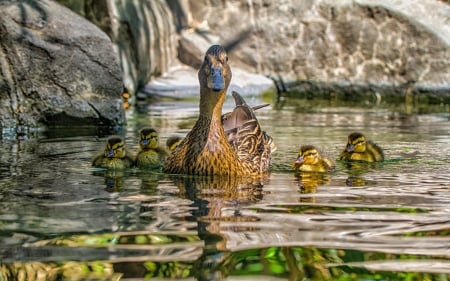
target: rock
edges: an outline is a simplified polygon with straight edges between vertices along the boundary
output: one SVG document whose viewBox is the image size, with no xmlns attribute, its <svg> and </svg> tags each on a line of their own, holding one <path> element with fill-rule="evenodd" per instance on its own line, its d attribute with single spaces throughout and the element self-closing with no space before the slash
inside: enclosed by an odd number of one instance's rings
<svg viewBox="0 0 450 281">
<path fill-rule="evenodd" d="M 322 91 L 352 93 L 359 91 L 377 92 L 394 90 L 401 94 L 410 84 L 417 90 L 438 93 L 450 93 L 450 56 L 449 47 L 450 29 L 448 23 L 450 8 L 448 1 L 430 0 L 331 0 L 235 1 L 179 0 L 167 1 L 60 0 L 77 4 L 81 14 L 97 24 L 110 35 L 117 47 L 126 85 L 132 92 L 150 82 L 150 89 L 156 84 L 161 88 L 168 78 L 180 73 L 169 73 L 180 66 L 180 62 L 197 69 L 207 46 L 216 43 L 228 46 L 233 68 L 263 76 L 277 77 L 288 87 L 295 87 L 300 90 L 318 88 Z M 169 82 L 166 91 L 173 91 L 173 84 Z"/>
<path fill-rule="evenodd" d="M 143 98 L 150 96 L 156 96 L 176 98 L 198 97 L 200 90 L 197 74 L 198 70 L 187 66 L 173 68 L 161 77 L 153 80 L 144 87 L 139 90 L 138 98 L 141 94 Z M 231 94 L 231 91 L 236 91 L 243 94 L 243 96 L 256 95 L 273 88 L 273 81 L 270 79 L 264 76 L 247 72 L 241 69 L 232 67 L 232 73 L 233 77 L 228 90 Z"/>
<path fill-rule="evenodd" d="M 449 5 L 437 0 L 398 0 L 394 1 L 374 0 L 335 0 L 300 1 L 295 0 L 277 1 L 212 1 L 188 0 L 188 7 L 198 7 L 185 12 L 192 17 L 191 25 L 198 23 L 208 27 L 206 33 L 220 35 L 219 42 L 236 41 L 236 37 L 243 31 L 250 31 L 249 35 L 238 43 L 230 54 L 230 58 L 238 67 L 251 72 L 280 77 L 288 84 L 305 81 L 309 83 L 329 84 L 332 88 L 339 87 L 353 91 L 352 86 L 362 87 L 368 91 L 394 88 L 414 82 L 416 87 L 427 91 L 450 92 L 450 29 L 447 22 L 450 11 Z M 191 34 L 182 34 L 181 42 L 188 40 Z"/>
<path fill-rule="evenodd" d="M 146 86 L 141 89 L 139 94 L 143 94 L 176 98 L 191 97 L 198 96 L 200 89 L 197 74 L 203 60 L 203 57 L 207 49 L 213 44 L 219 44 L 219 37 L 211 34 L 199 35 L 201 34 L 186 30 L 181 32 L 184 34 L 180 40 L 178 51 L 178 57 L 181 62 L 192 67 L 185 66 L 171 68 L 168 72 L 157 78 L 149 82 Z M 234 66 L 234 62 L 230 60 L 230 64 L 233 77 L 228 91 L 236 91 L 240 93 L 244 96 L 258 94 L 267 90 L 273 88 L 273 81 L 267 77 L 259 74 L 251 73 Z"/>
<path fill-rule="evenodd" d="M 0 86 L 1 92 L 0 101 L 2 105 L 0 109 L 1 126 L 4 128 L 35 127 L 42 124 L 47 125 L 73 124 L 114 126 L 123 124 L 126 120 L 122 105 L 121 94 L 123 90 L 122 74 L 111 42 L 105 33 L 85 19 L 77 15 L 68 9 L 52 1 L 43 0 L 41 1 L 0 1 Z"/>
</svg>

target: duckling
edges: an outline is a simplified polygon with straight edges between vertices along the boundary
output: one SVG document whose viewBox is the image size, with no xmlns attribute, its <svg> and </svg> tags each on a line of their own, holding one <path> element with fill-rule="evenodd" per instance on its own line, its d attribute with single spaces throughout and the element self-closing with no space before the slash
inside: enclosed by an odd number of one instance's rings
<svg viewBox="0 0 450 281">
<path fill-rule="evenodd" d="M 291 169 L 304 172 L 327 172 L 335 168 L 333 161 L 322 156 L 315 146 L 311 145 L 304 145 L 300 147 L 298 157 L 293 164 Z"/>
<path fill-rule="evenodd" d="M 379 146 L 372 142 L 366 139 L 364 135 L 358 132 L 353 132 L 348 137 L 348 142 L 345 149 L 340 155 L 340 160 L 356 160 L 368 162 L 373 162 L 384 161 L 384 155 L 383 150 Z"/>
<path fill-rule="evenodd" d="M 176 149 L 181 142 L 182 140 L 182 138 L 178 136 L 172 136 L 168 138 L 166 142 L 166 146 L 168 150 L 170 152 Z"/>
<path fill-rule="evenodd" d="M 110 169 L 125 169 L 133 166 L 134 162 L 131 156 L 126 150 L 124 146 L 124 141 L 122 137 L 118 136 L 112 136 L 108 138 L 106 146 L 103 153 L 97 156 L 93 161 L 92 166 Z"/>
<path fill-rule="evenodd" d="M 227 135 L 222 124 L 222 108 L 231 79 L 232 74 L 228 61 L 228 57 L 224 47 L 217 45 L 213 45 L 207 51 L 199 71 L 198 76 L 200 87 L 199 117 L 194 126 L 177 148 L 170 154 L 165 163 L 163 171 L 167 173 L 180 174 L 207 175 L 255 175 L 268 172 L 271 150 L 271 138 L 261 130 L 258 121 L 254 117 L 253 110 L 245 104 L 240 105 L 241 111 L 247 115 L 244 122 L 240 123 L 241 127 L 235 127 L 234 136 Z M 234 139 L 232 144 L 227 140 Z"/>
<path fill-rule="evenodd" d="M 147 126 L 140 131 L 140 138 L 139 142 L 140 150 L 137 155 L 135 161 L 137 166 L 141 168 L 156 168 L 161 166 L 164 160 L 167 155 L 167 153 L 164 149 L 159 147 L 158 134 L 156 130 Z"/>
</svg>

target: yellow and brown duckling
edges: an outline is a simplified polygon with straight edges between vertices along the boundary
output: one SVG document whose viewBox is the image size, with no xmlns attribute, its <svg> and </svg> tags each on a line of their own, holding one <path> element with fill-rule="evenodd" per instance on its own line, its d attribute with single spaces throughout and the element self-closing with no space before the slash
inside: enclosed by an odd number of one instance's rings
<svg viewBox="0 0 450 281">
<path fill-rule="evenodd" d="M 296 161 L 293 163 L 292 168 L 294 170 L 304 172 L 327 172 L 333 170 L 335 166 L 333 161 L 322 156 L 318 149 L 312 145 L 304 145 L 300 147 L 300 149 Z"/>
<path fill-rule="evenodd" d="M 170 152 L 176 149 L 183 139 L 179 136 L 172 136 L 168 138 L 166 142 L 166 146 L 168 150 Z"/>
<path fill-rule="evenodd" d="M 157 131 L 154 129 L 149 127 L 145 127 L 140 132 L 140 136 L 139 143 L 140 149 L 136 157 L 135 163 L 137 167 L 144 168 L 157 168 L 162 165 L 167 153 L 163 148 L 159 147 L 159 139 Z"/>
<path fill-rule="evenodd" d="M 272 140 L 261 129 L 258 122 L 254 116 L 253 110 L 244 103 L 236 106 L 245 116 L 237 126 L 232 126 L 233 136 L 227 135 L 222 124 L 222 108 L 231 79 L 232 75 L 225 49 L 218 45 L 213 45 L 207 51 L 198 74 L 200 90 L 199 117 L 192 129 L 174 151 L 168 157 L 164 166 L 164 172 L 176 174 L 211 175 L 255 175 L 268 172 L 272 147 Z"/>
<path fill-rule="evenodd" d="M 131 156 L 126 150 L 124 141 L 122 137 L 118 136 L 112 136 L 108 138 L 108 139 L 103 153 L 97 156 L 93 161 L 92 166 L 110 169 L 124 169 L 129 168 L 135 164 Z"/>
<path fill-rule="evenodd" d="M 369 162 L 375 162 L 384 161 L 384 155 L 383 150 L 379 146 L 372 142 L 366 139 L 364 135 L 358 132 L 354 132 L 349 135 L 347 144 L 345 149 L 340 155 L 340 160 L 355 160 Z"/>
</svg>

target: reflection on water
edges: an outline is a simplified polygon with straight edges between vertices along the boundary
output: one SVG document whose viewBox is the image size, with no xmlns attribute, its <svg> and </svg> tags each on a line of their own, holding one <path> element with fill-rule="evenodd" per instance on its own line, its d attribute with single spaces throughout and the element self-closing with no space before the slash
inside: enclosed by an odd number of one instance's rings
<svg viewBox="0 0 450 281">
<path fill-rule="evenodd" d="M 275 139 L 278 149 L 273 156 L 272 174 L 261 178 L 231 178 L 174 176 L 161 174 L 158 170 L 107 171 L 90 167 L 92 158 L 102 149 L 107 134 L 88 134 L 85 130 L 53 133 L 27 139 L 3 139 L 0 148 L 0 280 L 61 280 L 69 277 L 75 280 L 115 280 L 153 277 L 192 280 L 254 279 L 289 280 L 450 280 L 450 169 L 448 163 L 450 152 L 450 125 L 448 112 L 408 115 L 385 108 L 368 108 L 321 105 L 306 105 L 287 100 L 283 106 L 258 110 L 258 117 L 263 127 Z M 345 146 L 348 133 L 360 130 L 385 149 L 386 162 L 373 164 L 336 162 L 336 170 L 329 174 L 292 172 L 290 168 L 301 144 L 313 144 L 334 160 Z M 162 145 L 173 134 L 184 135 L 195 119 L 197 106 L 195 102 L 164 102 L 141 106 L 138 111 L 129 111 L 129 123 L 124 133 L 127 147 L 136 153 L 139 128 L 151 125 L 160 132 Z M 265 101 L 248 99 L 248 104 L 261 104 Z M 232 108 L 230 102 L 225 104 L 225 110 Z"/>
</svg>

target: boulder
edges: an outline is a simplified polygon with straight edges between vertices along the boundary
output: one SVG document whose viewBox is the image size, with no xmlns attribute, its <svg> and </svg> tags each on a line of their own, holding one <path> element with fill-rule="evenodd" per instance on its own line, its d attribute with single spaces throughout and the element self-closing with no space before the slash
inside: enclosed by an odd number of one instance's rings
<svg viewBox="0 0 450 281">
<path fill-rule="evenodd" d="M 115 46 L 123 74 L 124 86 L 132 93 L 145 85 L 151 80 L 167 72 L 175 64 L 179 64 L 176 58 L 177 35 L 172 14 L 168 5 L 178 1 L 152 1 L 130 0 L 57 0 L 62 4 L 66 6 L 95 24 L 108 34 Z"/>
<path fill-rule="evenodd" d="M 188 15 L 188 25 L 202 34 L 215 34 L 220 36 L 219 42 L 235 41 L 243 31 L 248 34 L 245 38 L 241 38 L 230 54 L 230 59 L 236 66 L 248 71 L 282 78 L 285 83 L 316 84 L 322 89 L 328 85 L 331 89 L 339 87 L 352 91 L 363 89 L 374 91 L 385 89 L 389 91 L 400 86 L 409 85 L 428 91 L 450 92 L 450 29 L 447 22 L 450 11 L 450 6 L 442 1 L 434 0 L 327 0 L 305 1 L 290 0 L 282 1 L 227 1 L 187 0 L 189 4 L 184 14 Z M 187 42 L 192 35 L 181 33 L 181 42 Z M 182 44 L 186 48 L 194 44 Z"/>
<path fill-rule="evenodd" d="M 435 93 L 450 93 L 450 29 L 448 23 L 450 8 L 448 1 L 432 0 L 275 0 L 249 1 L 173 0 L 169 1 L 107 0 L 58 0 L 66 3 L 107 32 L 116 45 L 124 75 L 125 86 L 132 92 L 143 87 L 145 91 L 151 93 L 161 91 L 178 96 L 185 87 L 191 93 L 197 76 L 191 76 L 184 69 L 180 72 L 180 63 L 193 67 L 195 73 L 206 49 L 212 44 L 222 44 L 228 47 L 231 67 L 244 73 L 260 74 L 262 83 L 268 82 L 263 77 L 271 77 L 282 88 L 294 88 L 305 92 L 342 93 L 351 95 L 356 92 L 387 92 L 404 93 L 406 88 Z M 176 81 L 180 77 L 187 82 L 183 88 L 183 81 Z M 245 91 L 255 87 L 243 87 Z"/>
<path fill-rule="evenodd" d="M 42 125 L 66 125 L 70 124 L 85 125 L 102 125 L 111 126 L 124 124 L 125 117 L 121 96 L 123 89 L 122 74 L 111 41 L 105 33 L 87 20 L 55 2 L 47 0 L 37 1 L 9 1 L 1 0 L 0 5 L 0 73 L 0 121 L 3 128 L 35 127 Z"/>
</svg>

